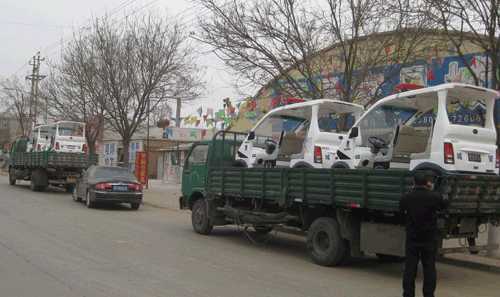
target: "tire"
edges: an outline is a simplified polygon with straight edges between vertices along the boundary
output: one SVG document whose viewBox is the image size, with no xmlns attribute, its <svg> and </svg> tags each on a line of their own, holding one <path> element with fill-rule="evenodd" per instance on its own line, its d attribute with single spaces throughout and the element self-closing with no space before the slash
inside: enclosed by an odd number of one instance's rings
<svg viewBox="0 0 500 297">
<path fill-rule="evenodd" d="M 36 179 L 32 176 L 30 180 L 30 188 L 32 191 L 37 192 L 39 191 L 39 187 L 36 184 L 35 180 L 33 179 Z"/>
<path fill-rule="evenodd" d="M 30 187 L 32 191 L 41 192 L 45 191 L 47 189 L 48 185 L 48 179 L 46 171 L 43 169 L 34 169 L 31 175 L 31 178 Z"/>
<path fill-rule="evenodd" d="M 210 234 L 213 228 L 213 225 L 210 219 L 209 214 L 208 204 L 206 199 L 202 198 L 195 201 L 195 202 L 192 208 L 191 218 L 194 231 L 200 234 L 206 235 Z"/>
<path fill-rule="evenodd" d="M 16 184 L 16 177 L 14 173 L 15 170 L 11 168 L 10 170 L 9 168 L 9 184 L 13 186 Z"/>
<path fill-rule="evenodd" d="M 265 226 L 253 226 L 254 231 L 259 234 L 261 235 L 265 235 L 270 233 L 273 229 L 273 227 L 271 226 L 267 226 L 263 225 Z"/>
<path fill-rule="evenodd" d="M 130 206 L 132 210 L 138 210 L 140 206 L 140 203 L 130 203 Z"/>
<path fill-rule="evenodd" d="M 406 258 L 392 255 L 382 254 L 376 253 L 377 258 L 382 262 L 391 263 L 400 263 L 404 261 L 405 259 Z"/>
<path fill-rule="evenodd" d="M 317 264 L 324 266 L 339 266 L 348 256 L 347 242 L 341 237 L 339 224 L 337 222 L 334 218 L 322 217 L 315 220 L 309 228 L 307 236 L 307 249 L 313 261 Z"/>
<path fill-rule="evenodd" d="M 87 190 L 85 202 L 87 208 L 95 208 L 96 204 L 95 202 L 90 199 L 90 192 L 88 191 Z"/>
<path fill-rule="evenodd" d="M 81 202 L 82 199 L 79 196 L 78 198 L 77 189 L 76 187 L 73 188 L 72 197 L 75 202 Z"/>
</svg>

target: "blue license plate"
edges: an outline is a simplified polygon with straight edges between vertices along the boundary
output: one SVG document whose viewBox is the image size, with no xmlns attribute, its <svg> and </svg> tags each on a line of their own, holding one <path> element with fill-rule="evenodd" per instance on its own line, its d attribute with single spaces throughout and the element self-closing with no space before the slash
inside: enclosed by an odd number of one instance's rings
<svg viewBox="0 0 500 297">
<path fill-rule="evenodd" d="M 128 186 L 126 185 L 117 185 L 113 186 L 113 191 L 120 192 L 127 192 L 128 190 Z"/>
</svg>

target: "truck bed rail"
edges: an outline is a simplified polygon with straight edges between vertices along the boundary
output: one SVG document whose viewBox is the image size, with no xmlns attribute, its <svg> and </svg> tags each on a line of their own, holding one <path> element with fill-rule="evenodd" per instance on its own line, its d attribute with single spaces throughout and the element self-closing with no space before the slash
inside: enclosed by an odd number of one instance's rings
<svg viewBox="0 0 500 297">
<path fill-rule="evenodd" d="M 276 202 L 281 206 L 287 206 L 294 203 L 311 204 L 318 204 L 344 208 L 360 208 L 392 212 L 399 212 L 399 202 L 402 196 L 412 188 L 412 173 L 406 170 L 391 169 L 387 170 L 316 169 L 264 168 L 211 167 L 208 174 L 207 189 L 210 194 L 247 198 L 263 199 Z M 445 175 L 441 177 L 439 190 L 450 203 L 447 212 L 451 214 L 489 215 L 500 216 L 500 176 Z"/>
</svg>

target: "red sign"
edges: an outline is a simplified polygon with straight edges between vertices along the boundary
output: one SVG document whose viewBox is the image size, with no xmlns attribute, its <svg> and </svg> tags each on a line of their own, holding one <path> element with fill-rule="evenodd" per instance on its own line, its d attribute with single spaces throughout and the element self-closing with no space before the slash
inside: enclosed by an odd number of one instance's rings
<svg viewBox="0 0 500 297">
<path fill-rule="evenodd" d="M 138 180 L 141 184 L 146 185 L 148 181 L 147 166 L 147 159 L 146 152 L 136 152 L 135 165 L 135 174 Z"/>
</svg>

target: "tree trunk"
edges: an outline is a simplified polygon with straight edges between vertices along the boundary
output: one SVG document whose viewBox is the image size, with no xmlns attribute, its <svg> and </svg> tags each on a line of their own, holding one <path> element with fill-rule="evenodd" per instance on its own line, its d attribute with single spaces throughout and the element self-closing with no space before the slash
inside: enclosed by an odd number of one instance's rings
<svg viewBox="0 0 500 297">
<path fill-rule="evenodd" d="M 130 160 L 129 156 L 130 146 L 130 139 L 122 138 L 123 150 L 123 162 L 122 167 L 127 167 L 128 169 L 129 164 L 129 160 Z"/>
<path fill-rule="evenodd" d="M 91 155 L 96 153 L 96 140 L 94 139 L 87 139 L 88 149 L 89 154 Z"/>
<path fill-rule="evenodd" d="M 178 98 L 176 100 L 176 120 L 175 118 L 176 123 L 176 127 L 179 128 L 181 125 L 181 100 L 182 99 Z"/>
</svg>

